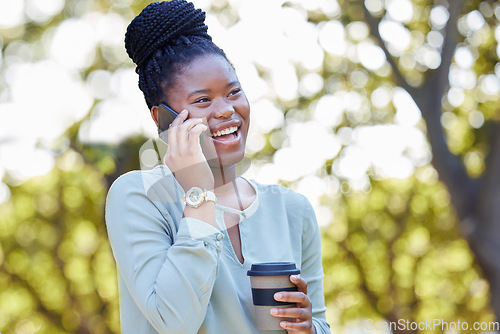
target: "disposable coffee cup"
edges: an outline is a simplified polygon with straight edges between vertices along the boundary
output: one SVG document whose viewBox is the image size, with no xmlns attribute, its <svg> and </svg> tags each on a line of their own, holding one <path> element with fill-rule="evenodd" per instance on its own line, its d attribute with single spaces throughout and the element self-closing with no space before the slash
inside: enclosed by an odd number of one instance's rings
<svg viewBox="0 0 500 334">
<path fill-rule="evenodd" d="M 296 303 L 279 302 L 274 299 L 274 294 L 281 291 L 298 291 L 297 286 L 290 282 L 289 275 L 295 275 L 300 273 L 300 271 L 293 262 L 268 262 L 266 263 L 260 263 L 252 264 L 251 269 L 247 273 L 251 281 L 252 294 L 258 328 L 261 330 L 284 330 L 279 325 L 281 321 L 292 321 L 295 319 L 287 318 L 275 317 L 270 314 L 271 308 L 286 308 L 295 307 Z"/>
</svg>

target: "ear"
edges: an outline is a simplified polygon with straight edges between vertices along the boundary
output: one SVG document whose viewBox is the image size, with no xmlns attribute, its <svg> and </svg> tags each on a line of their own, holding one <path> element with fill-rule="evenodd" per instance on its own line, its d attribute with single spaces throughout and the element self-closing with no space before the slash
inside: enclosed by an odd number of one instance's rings
<svg viewBox="0 0 500 334">
<path fill-rule="evenodd" d="M 151 116 L 155 123 L 157 127 L 159 126 L 158 113 L 158 106 L 153 106 L 150 111 L 151 112 Z"/>
</svg>

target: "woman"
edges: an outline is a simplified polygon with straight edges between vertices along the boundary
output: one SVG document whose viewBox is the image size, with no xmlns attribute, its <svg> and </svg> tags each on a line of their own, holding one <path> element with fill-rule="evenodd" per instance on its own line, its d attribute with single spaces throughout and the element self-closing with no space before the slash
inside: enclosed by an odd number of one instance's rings
<svg viewBox="0 0 500 334">
<path fill-rule="evenodd" d="M 163 164 L 149 171 L 132 171 L 115 180 L 109 192 L 106 207 L 106 221 L 112 248 L 118 266 L 122 333 L 258 333 L 254 317 L 250 283 L 246 273 L 252 263 L 275 261 L 293 261 L 301 268 L 301 277 L 291 276 L 290 281 L 298 286 L 298 292 L 283 292 L 275 295 L 276 300 L 296 303 L 296 307 L 272 311 L 273 316 L 292 318 L 296 321 L 281 321 L 281 327 L 289 333 L 330 333 L 326 320 L 323 294 L 320 235 L 313 210 L 305 197 L 282 187 L 264 185 L 237 176 L 235 166 L 243 157 L 249 125 L 250 107 L 233 68 L 222 50 L 212 42 L 204 23 L 205 13 L 183 0 L 149 4 L 129 25 L 125 40 L 127 52 L 137 66 L 139 84 L 154 121 L 159 126 L 159 104 L 163 103 L 180 112 L 167 130 L 168 145 Z"/>
</svg>

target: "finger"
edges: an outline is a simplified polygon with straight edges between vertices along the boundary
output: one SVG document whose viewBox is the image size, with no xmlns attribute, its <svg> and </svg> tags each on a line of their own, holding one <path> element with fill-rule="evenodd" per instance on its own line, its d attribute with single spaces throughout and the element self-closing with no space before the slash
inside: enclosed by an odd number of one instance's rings
<svg viewBox="0 0 500 334">
<path fill-rule="evenodd" d="M 169 135 L 176 137 L 175 142 L 179 153 L 186 152 L 190 132 L 196 125 L 201 123 L 203 121 L 199 118 L 192 118 L 194 119 L 189 119 L 177 126 L 169 128 Z"/>
<path fill-rule="evenodd" d="M 181 124 L 175 127 L 171 127 L 171 131 L 175 132 L 175 136 L 176 136 L 178 141 L 184 142 L 184 140 L 188 138 L 188 135 L 195 126 L 201 123 L 202 123 L 202 119 L 198 118 L 191 118 L 193 119 L 188 119 L 186 120 Z"/>
<path fill-rule="evenodd" d="M 276 293 L 274 296 L 275 300 L 283 302 L 293 303 L 297 303 L 298 304 L 302 307 L 306 307 L 310 304 L 309 298 L 307 295 L 302 292 L 299 291 L 295 292 L 290 292 L 283 291 Z"/>
<path fill-rule="evenodd" d="M 286 321 L 281 321 L 280 324 L 281 327 L 287 330 L 288 333 L 296 333 L 294 332 L 302 333 L 300 332 L 306 333 L 310 330 L 311 330 L 312 323 L 308 321 L 296 322 L 294 323 Z"/>
<path fill-rule="evenodd" d="M 201 124 L 203 123 L 203 119 L 199 118 L 192 118 L 185 121 L 180 125 L 178 127 L 177 131 L 184 132 L 189 132 L 193 129 L 192 128 L 199 124 Z"/>
<path fill-rule="evenodd" d="M 201 144 L 203 153 L 207 161 L 218 161 L 218 156 L 211 136 L 210 135 L 210 131 L 208 130 L 203 134 L 200 142 Z M 208 124 L 206 118 L 203 118 L 203 124 L 207 126 L 207 129 L 209 129 Z"/>
<path fill-rule="evenodd" d="M 194 126 L 188 131 L 189 135 L 188 139 L 189 143 L 189 144 L 192 148 L 194 145 L 198 145 L 199 141 L 200 134 L 208 129 L 207 128 L 204 124 L 197 124 Z"/>
<path fill-rule="evenodd" d="M 277 308 L 272 308 L 270 312 L 272 316 L 277 317 L 290 318 L 294 318 L 302 320 L 306 320 L 311 318 L 312 316 L 310 311 L 306 308 L 283 308 L 275 307 Z"/>
<path fill-rule="evenodd" d="M 167 153 L 173 154 L 177 154 L 179 152 L 178 150 L 179 146 L 178 139 L 179 139 L 177 133 L 178 125 L 182 124 L 187 118 L 188 116 L 188 112 L 185 108 L 174 120 L 169 126 L 167 130 L 167 141 L 169 145 L 167 149 Z"/>
<path fill-rule="evenodd" d="M 307 294 L 307 282 L 301 277 L 297 275 L 291 275 L 290 277 L 290 281 L 297 286 L 298 290 L 299 291 L 305 293 L 303 294 Z"/>
<path fill-rule="evenodd" d="M 187 109 L 185 109 L 180 113 L 176 117 L 172 122 L 169 127 L 173 127 L 178 126 L 178 125 L 183 123 L 187 118 L 189 113 Z"/>
</svg>

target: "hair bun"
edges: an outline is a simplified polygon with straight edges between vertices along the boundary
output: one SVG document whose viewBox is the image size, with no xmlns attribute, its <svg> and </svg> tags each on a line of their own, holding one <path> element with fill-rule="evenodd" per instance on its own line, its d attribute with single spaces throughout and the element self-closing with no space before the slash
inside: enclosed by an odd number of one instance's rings
<svg viewBox="0 0 500 334">
<path fill-rule="evenodd" d="M 205 13 L 199 9 L 195 9 L 193 4 L 184 0 L 173 0 L 171 1 L 157 2 L 149 4 L 139 15 L 134 18 L 128 27 L 125 37 L 125 47 L 127 52 L 130 57 L 138 67 L 142 67 L 153 54 L 159 49 L 169 45 L 174 45 L 181 35 L 185 37 L 196 36 L 211 39 L 207 32 L 207 27 L 204 22 L 205 18 Z"/>
</svg>

